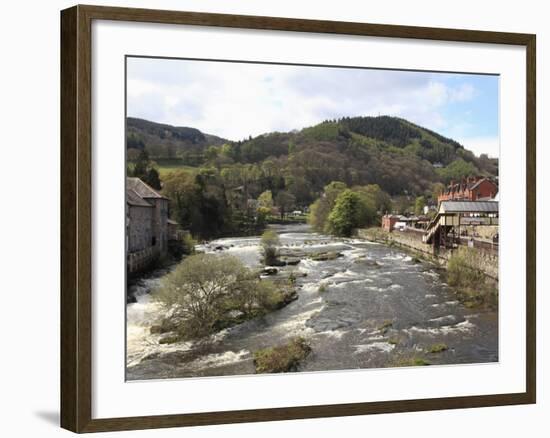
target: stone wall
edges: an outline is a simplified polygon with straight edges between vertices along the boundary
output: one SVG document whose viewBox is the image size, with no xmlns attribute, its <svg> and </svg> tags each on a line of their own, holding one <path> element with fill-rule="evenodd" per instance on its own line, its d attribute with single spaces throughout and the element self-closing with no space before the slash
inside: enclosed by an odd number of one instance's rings
<svg viewBox="0 0 550 438">
<path fill-rule="evenodd" d="M 158 247 L 148 247 L 148 248 L 135 252 L 127 254 L 127 270 L 130 275 L 137 272 L 143 271 L 151 267 L 152 264 L 158 259 L 159 255 Z"/>
<path fill-rule="evenodd" d="M 379 228 L 376 229 L 361 229 L 357 230 L 358 237 L 374 241 L 391 245 L 395 245 L 404 249 L 414 251 L 424 258 L 439 264 L 442 266 L 446 266 L 449 259 L 455 250 L 441 248 L 436 254 L 432 246 L 421 241 L 423 232 L 413 230 L 402 232 L 399 231 L 387 232 Z M 479 270 L 489 277 L 498 280 L 498 253 L 473 248 L 472 251 L 476 251 L 476 262 L 475 266 L 469 266 L 473 269 Z"/>
<path fill-rule="evenodd" d="M 149 207 L 135 206 L 129 205 L 127 212 L 128 216 L 127 221 L 127 251 L 130 253 L 141 251 L 152 246 L 153 228 L 153 221 L 154 207 Z"/>
</svg>

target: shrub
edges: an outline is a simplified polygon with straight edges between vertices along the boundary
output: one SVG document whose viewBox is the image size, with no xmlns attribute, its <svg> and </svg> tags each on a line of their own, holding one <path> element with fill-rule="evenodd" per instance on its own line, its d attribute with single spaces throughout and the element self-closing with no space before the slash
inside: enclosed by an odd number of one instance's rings
<svg viewBox="0 0 550 438">
<path fill-rule="evenodd" d="M 448 261 L 447 270 L 447 278 L 448 284 L 456 289 L 459 299 L 465 306 L 470 308 L 482 305 L 496 305 L 498 298 L 498 290 L 496 284 L 480 270 L 476 268 L 482 263 L 481 256 L 478 252 L 470 248 L 461 248 L 457 251 L 455 251 Z"/>
<path fill-rule="evenodd" d="M 212 333 L 221 326 L 227 325 L 226 316 L 232 309 L 243 313 L 246 319 L 276 308 L 288 297 L 270 282 L 262 281 L 237 258 L 229 255 L 197 254 L 188 257 L 164 278 L 160 286 L 153 293 L 153 297 L 161 303 L 166 309 L 171 311 L 171 317 L 164 323 L 174 327 L 181 338 L 194 338 L 204 336 Z M 158 331 L 163 331 L 161 326 Z"/>
<path fill-rule="evenodd" d="M 414 356 L 398 356 L 388 363 L 385 367 L 397 367 L 420 366 L 427 366 L 432 364 L 425 359 L 420 357 Z"/>
<path fill-rule="evenodd" d="M 261 244 L 263 252 L 265 265 L 272 265 L 277 264 L 278 251 L 277 248 L 280 243 L 278 235 L 275 231 L 271 230 L 266 230 L 263 234 L 261 238 Z"/>
<path fill-rule="evenodd" d="M 254 362 L 257 373 L 276 373 L 296 371 L 298 366 L 307 356 L 311 352 L 311 348 L 308 342 L 303 337 L 296 337 L 286 344 L 257 351 L 254 354 Z"/>
<path fill-rule="evenodd" d="M 448 281 L 449 285 L 457 287 L 475 287 L 485 282 L 485 276 L 482 271 L 481 271 L 472 267 L 474 266 L 478 266 L 480 262 L 478 254 L 473 250 L 469 248 L 460 248 L 459 250 L 453 253 L 448 262 L 447 270 L 448 276 Z"/>
<path fill-rule="evenodd" d="M 181 244 L 183 249 L 183 253 L 188 255 L 196 253 L 195 252 L 195 247 L 197 243 L 197 242 L 192 236 L 190 233 L 185 233 L 182 240 L 181 239 Z"/>
<path fill-rule="evenodd" d="M 448 350 L 448 346 L 444 343 L 439 343 L 431 346 L 428 351 L 430 353 L 440 353 L 444 351 Z"/>
<path fill-rule="evenodd" d="M 393 325 L 393 321 L 391 320 L 386 320 L 379 326 L 378 330 L 385 334 Z"/>
</svg>

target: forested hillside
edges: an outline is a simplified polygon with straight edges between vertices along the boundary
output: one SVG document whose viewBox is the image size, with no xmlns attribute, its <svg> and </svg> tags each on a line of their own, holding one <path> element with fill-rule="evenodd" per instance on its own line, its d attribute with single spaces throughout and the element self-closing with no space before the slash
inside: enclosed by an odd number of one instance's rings
<svg viewBox="0 0 550 438">
<path fill-rule="evenodd" d="M 183 211 L 178 219 L 185 224 L 202 220 L 208 215 L 217 215 L 219 223 L 212 223 L 207 234 L 222 234 L 230 221 L 223 220 L 223 215 L 242 214 L 250 200 L 257 200 L 262 193 L 269 191 L 275 206 L 286 208 L 305 208 L 318 199 L 331 182 L 340 182 L 349 188 L 376 185 L 390 196 L 397 211 L 414 206 L 415 198 L 422 197 L 428 201 L 444 182 L 470 175 L 497 176 L 499 162 L 486 156 L 477 157 L 457 142 L 403 119 L 387 116 L 346 118 L 325 121 L 317 125 L 290 132 L 274 132 L 238 141 L 228 141 L 189 127 L 175 127 L 133 118 L 127 118 L 128 173 L 148 179 L 176 198 L 172 204 L 200 202 L 197 197 L 208 198 L 204 203 L 204 214 L 190 218 L 197 212 Z M 186 186 L 185 194 L 175 188 Z"/>
</svg>

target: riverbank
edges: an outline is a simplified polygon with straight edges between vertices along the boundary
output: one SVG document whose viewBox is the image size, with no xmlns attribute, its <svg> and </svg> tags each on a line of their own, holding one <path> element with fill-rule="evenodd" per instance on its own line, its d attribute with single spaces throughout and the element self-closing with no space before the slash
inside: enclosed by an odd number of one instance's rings
<svg viewBox="0 0 550 438">
<path fill-rule="evenodd" d="M 161 335 L 150 330 L 164 315 L 148 294 L 139 295 L 138 302 L 127 305 L 127 380 L 254 374 L 264 369 L 289 369 L 293 372 L 339 370 L 396 366 L 437 365 L 464 363 L 498 362 L 498 313 L 494 310 L 482 308 L 473 310 L 462 304 L 436 264 L 419 260 L 399 247 L 358 239 L 337 238 L 312 232 L 308 226 L 276 226 L 280 241 L 280 254 L 292 258 L 292 264 L 277 268 L 277 272 L 268 277 L 274 280 L 292 279 L 299 298 L 280 309 L 224 329 L 210 337 L 207 342 L 178 341 L 170 344 L 160 344 Z M 228 254 L 237 257 L 250 269 L 257 270 L 263 268 L 260 237 L 221 238 L 197 249 L 206 253 Z M 291 340 L 302 337 L 311 349 L 295 351 Z M 268 368 L 262 359 L 276 359 Z"/>
<path fill-rule="evenodd" d="M 422 260 L 432 264 L 441 270 L 441 274 L 455 290 L 459 299 L 466 307 L 473 308 L 484 306 L 496 309 L 498 305 L 498 257 L 493 254 L 476 248 L 460 247 L 453 250 L 440 249 L 436 254 L 431 245 L 425 244 L 421 239 L 422 233 L 396 231 L 388 232 L 380 228 L 357 229 L 357 236 L 370 241 L 396 247 L 409 253 L 416 260 Z"/>
<path fill-rule="evenodd" d="M 457 250 L 452 250 L 440 249 L 436 254 L 432 246 L 422 241 L 422 233 L 403 232 L 399 231 L 388 232 L 380 228 L 357 229 L 357 236 L 367 240 L 401 248 L 406 251 L 410 251 L 415 255 L 425 260 L 436 264 L 446 269 L 451 258 Z M 477 257 L 472 257 L 470 268 L 478 270 L 482 272 L 493 280 L 498 282 L 498 256 L 482 250 L 474 248 L 467 248 Z"/>
</svg>

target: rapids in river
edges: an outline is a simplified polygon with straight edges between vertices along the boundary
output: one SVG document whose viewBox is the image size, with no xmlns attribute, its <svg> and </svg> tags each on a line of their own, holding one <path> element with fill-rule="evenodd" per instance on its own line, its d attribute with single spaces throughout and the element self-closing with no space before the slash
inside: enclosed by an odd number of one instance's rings
<svg viewBox="0 0 550 438">
<path fill-rule="evenodd" d="M 293 337 L 302 336 L 310 342 L 313 351 L 300 365 L 298 371 L 320 371 L 393 366 L 420 357 L 433 365 L 498 362 L 498 315 L 496 311 L 465 308 L 457 299 L 453 290 L 445 284 L 437 267 L 425 262 L 418 262 L 401 250 L 365 240 L 336 238 L 312 232 L 306 224 L 273 227 L 279 234 L 282 252 L 318 253 L 331 251 L 341 253 L 341 257 L 319 262 L 303 256 L 297 265 L 279 268 L 279 275 L 287 275 L 289 270 L 295 271 L 299 298 L 281 309 L 217 333 L 205 342 L 182 342 L 171 344 L 159 344 L 160 334 L 150 334 L 150 328 L 163 317 L 158 304 L 150 299 L 150 291 L 157 286 L 167 271 L 158 272 L 129 286 L 129 290 L 138 301 L 127 305 L 127 379 L 132 380 L 251 374 L 255 372 L 253 354 L 256 350 L 283 344 Z M 235 255 L 249 268 L 261 268 L 260 237 L 235 237 L 219 239 L 198 247 L 202 251 Z M 448 347 L 445 351 L 429 353 L 438 344 Z"/>
</svg>

